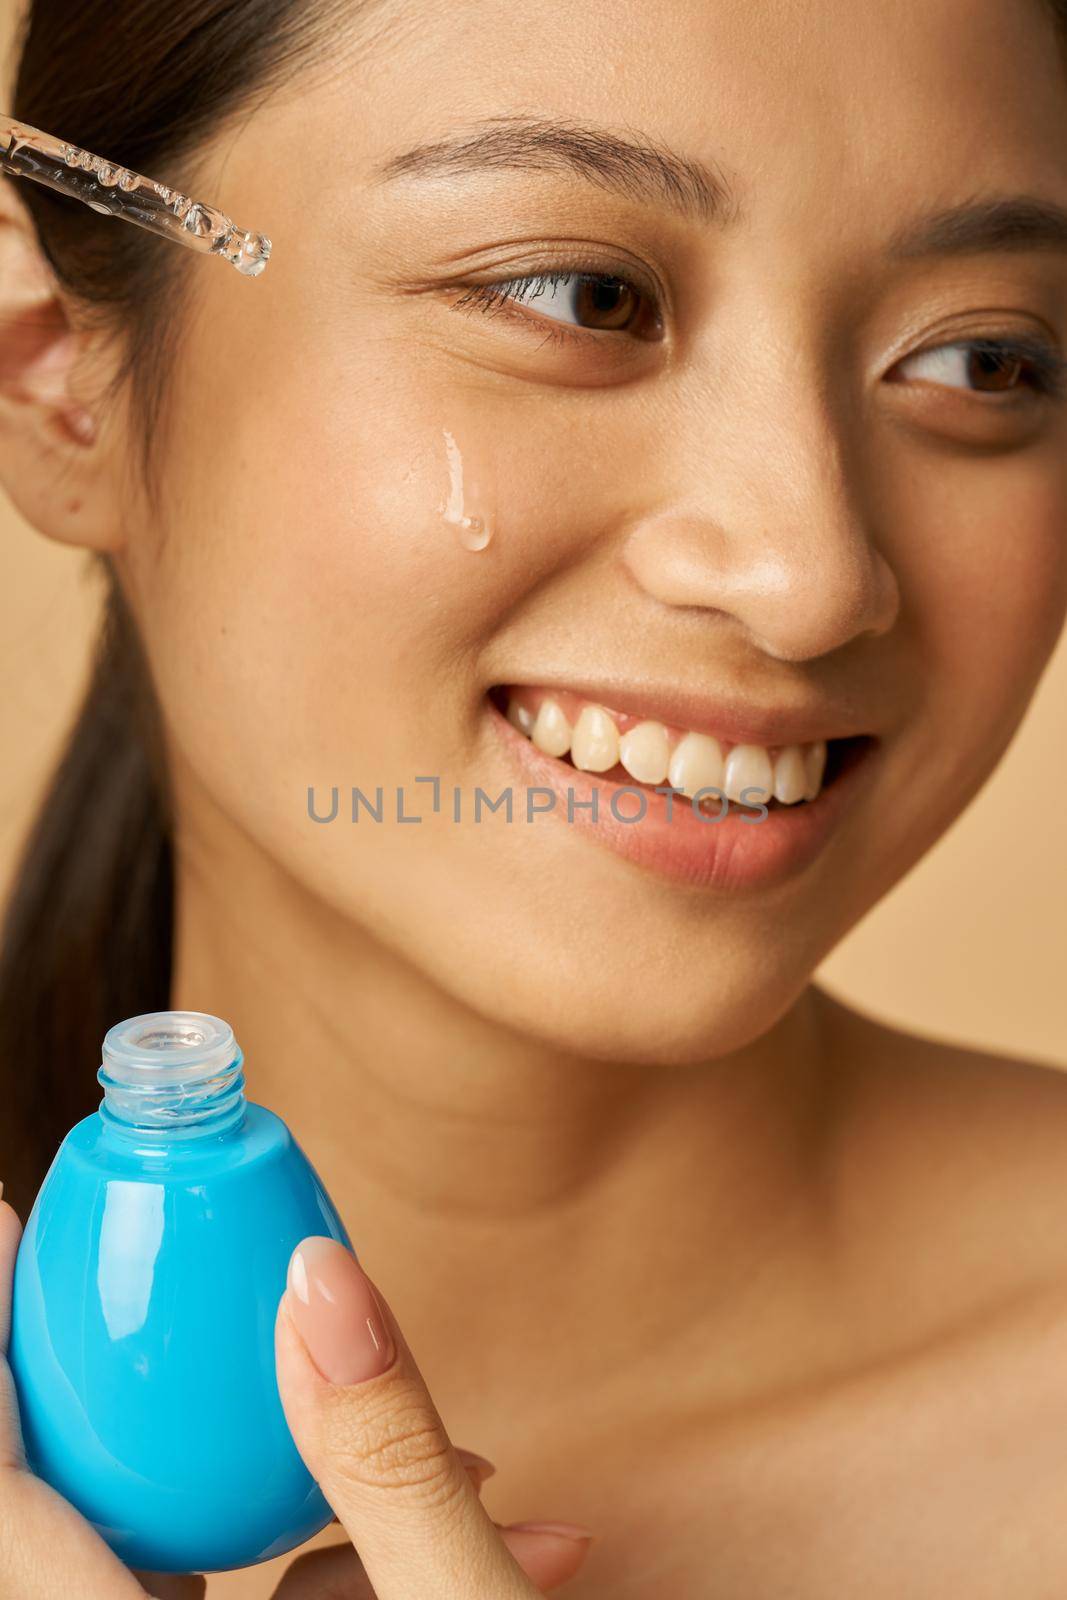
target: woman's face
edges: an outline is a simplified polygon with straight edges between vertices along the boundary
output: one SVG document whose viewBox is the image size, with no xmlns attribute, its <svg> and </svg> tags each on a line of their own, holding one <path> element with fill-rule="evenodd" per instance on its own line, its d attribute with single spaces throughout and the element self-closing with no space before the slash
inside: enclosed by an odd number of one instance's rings
<svg viewBox="0 0 1067 1600">
<path fill-rule="evenodd" d="M 185 835 L 210 834 L 222 813 L 315 897 L 486 1017 L 594 1056 L 682 1063 L 745 1044 L 783 1013 L 833 944 L 930 846 L 982 785 L 1014 733 L 1059 631 L 1067 601 L 1067 401 L 1045 391 L 1042 354 L 1067 356 L 1067 244 L 1025 220 L 977 240 L 961 225 L 908 250 L 901 241 L 946 207 L 1023 195 L 1067 208 L 1067 77 L 1042 6 L 998 0 L 855 1 L 535 0 L 520 6 L 387 4 L 320 85 L 273 93 L 214 143 L 198 191 L 274 241 L 273 261 L 257 281 L 193 259 L 198 301 L 181 345 L 166 436 L 162 515 L 131 514 L 121 568 L 135 598 L 170 730 Z M 720 747 L 867 734 L 875 740 L 838 795 L 710 823 L 675 799 L 673 824 L 616 821 L 605 780 L 535 748 L 487 698 L 500 685 L 552 691 L 572 727 L 586 699 L 667 727 L 668 755 L 687 731 L 720 736 Z M 652 728 L 626 747 L 653 792 L 660 735 Z M 566 786 L 579 802 L 598 784 L 601 821 L 567 820 Z M 493 799 L 510 788 L 514 808 L 472 819 L 477 789 Z M 351 822 L 352 787 L 383 808 Z"/>
</svg>

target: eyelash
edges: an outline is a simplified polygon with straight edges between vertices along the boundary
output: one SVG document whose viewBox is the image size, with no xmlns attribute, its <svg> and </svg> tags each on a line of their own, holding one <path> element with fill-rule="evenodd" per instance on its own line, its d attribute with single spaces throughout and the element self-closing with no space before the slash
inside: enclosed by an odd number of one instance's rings
<svg viewBox="0 0 1067 1600">
<path fill-rule="evenodd" d="M 1035 337 L 1015 335 L 1002 339 L 981 336 L 968 339 L 948 341 L 945 345 L 928 347 L 913 354 L 925 354 L 936 349 L 967 349 L 1008 362 L 1020 361 L 1028 368 L 1030 385 L 1038 395 L 1051 398 L 1060 398 L 1067 394 L 1067 359 L 1061 356 L 1052 344 Z"/>
<path fill-rule="evenodd" d="M 513 305 L 540 293 L 546 285 L 564 284 L 576 279 L 579 283 L 618 282 L 642 297 L 649 298 L 645 289 L 622 274 L 573 269 L 562 269 L 470 286 L 451 309 L 477 310 L 515 316 L 529 327 L 531 317 L 513 310 Z M 1000 339 L 982 336 L 929 347 L 913 354 L 926 354 L 933 350 L 964 348 L 1007 362 L 1020 361 L 1027 366 L 1030 384 L 1037 395 L 1050 398 L 1061 398 L 1067 394 L 1067 361 L 1052 344 L 1039 339 L 1018 335 Z M 540 319 L 550 324 L 542 343 L 581 344 L 602 339 L 605 333 L 625 331 L 585 329 L 545 317 Z"/>
<path fill-rule="evenodd" d="M 647 301 L 654 299 L 645 287 L 620 273 L 571 268 L 533 274 L 471 286 L 452 306 L 453 310 L 476 309 L 495 314 L 513 315 L 529 328 L 532 319 L 523 313 L 513 311 L 513 305 L 542 292 L 545 286 L 554 286 L 575 281 L 580 284 L 612 282 L 621 284 Z M 585 344 L 590 341 L 599 342 L 607 332 L 619 332 L 625 330 L 597 330 L 568 325 L 546 316 L 539 319 L 549 325 L 543 343 L 568 344 Z"/>
</svg>

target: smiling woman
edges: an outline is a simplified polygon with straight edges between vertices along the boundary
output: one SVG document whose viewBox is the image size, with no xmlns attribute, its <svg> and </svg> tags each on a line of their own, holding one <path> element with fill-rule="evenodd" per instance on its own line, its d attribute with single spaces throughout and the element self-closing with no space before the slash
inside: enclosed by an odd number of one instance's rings
<svg viewBox="0 0 1067 1600">
<path fill-rule="evenodd" d="M 162 14 L 123 0 L 32 0 L 21 41 L 12 115 L 262 225 L 274 248 L 254 284 L 30 184 L 5 195 L 0 474 L 22 516 L 48 538 L 93 552 L 108 589 L 108 620 L 91 685 L 9 899 L 0 974 L 0 1245 L 10 1251 L 60 1137 L 95 1106 L 99 1040 L 116 1020 L 166 1007 L 223 1015 L 243 1040 L 250 1092 L 295 1129 L 389 1299 L 323 1244 L 301 1253 L 277 1327 L 279 1385 L 297 1444 L 355 1546 L 210 1581 L 210 1595 L 495 1598 L 553 1588 L 615 1600 L 1052 1593 L 1067 1582 L 1065 1415 L 1067 1079 L 1035 1064 L 935 1043 L 850 1010 L 812 981 L 820 962 L 941 838 L 997 767 L 1023 718 L 1067 615 L 1067 15 L 1042 0 L 778 0 L 528 0 L 527 5 L 173 0 Z M 0 1590 L 137 1595 L 91 1527 L 13 1464 L 0 1472 Z M 441 1421 L 499 1468 L 482 1502 Z M 532 1504 L 590 1525 L 594 1539 L 514 1523 Z"/>
</svg>

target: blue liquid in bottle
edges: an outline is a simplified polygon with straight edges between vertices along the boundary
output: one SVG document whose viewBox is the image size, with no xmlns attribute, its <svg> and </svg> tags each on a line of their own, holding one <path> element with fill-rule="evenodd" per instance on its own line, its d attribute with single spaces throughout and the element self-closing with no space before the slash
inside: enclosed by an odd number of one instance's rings
<svg viewBox="0 0 1067 1600">
<path fill-rule="evenodd" d="M 182 1573 L 221 1571 L 265 1561 L 306 1541 L 329 1522 L 333 1513 L 297 1452 L 282 1411 L 274 1367 L 274 1323 L 290 1254 L 301 1238 L 317 1233 L 352 1244 L 318 1176 L 279 1116 L 245 1099 L 242 1054 L 224 1020 L 192 1010 L 139 1015 L 109 1029 L 103 1045 L 103 1103 L 64 1138 L 27 1220 L 15 1265 L 9 1354 L 29 1466 L 88 1519 L 123 1562 L 138 1569 Z"/>
</svg>

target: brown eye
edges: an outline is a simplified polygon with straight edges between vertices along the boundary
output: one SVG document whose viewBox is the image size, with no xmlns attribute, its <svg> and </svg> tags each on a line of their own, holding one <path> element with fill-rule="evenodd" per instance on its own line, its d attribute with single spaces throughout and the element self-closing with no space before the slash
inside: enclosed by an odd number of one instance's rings
<svg viewBox="0 0 1067 1600">
<path fill-rule="evenodd" d="M 943 387 L 960 389 L 965 393 L 1012 396 L 1043 395 L 1054 397 L 1063 393 L 1067 363 L 1054 346 L 1041 338 L 1021 336 L 1003 339 L 977 338 L 920 350 L 904 360 L 897 370 L 906 376 L 917 377 Z"/>
<path fill-rule="evenodd" d="M 1025 364 L 1019 357 L 1003 352 L 993 352 L 979 347 L 971 349 L 967 367 L 967 375 L 975 389 L 988 392 L 1003 392 L 1012 390 L 1025 370 Z"/>
<path fill-rule="evenodd" d="M 642 298 L 634 288 L 617 278 L 583 278 L 575 287 L 572 298 L 575 315 L 584 326 L 611 329 L 625 329 L 639 312 Z"/>
<path fill-rule="evenodd" d="M 654 298 L 621 276 L 570 270 L 547 272 L 469 287 L 455 308 L 478 307 L 486 311 L 507 311 L 520 303 L 529 305 L 532 322 L 540 317 L 573 329 L 596 333 L 620 332 L 647 339 L 661 337 L 662 327 Z"/>
</svg>

